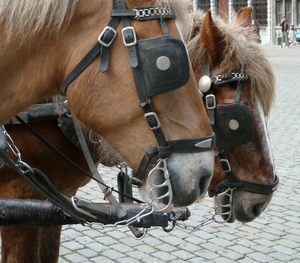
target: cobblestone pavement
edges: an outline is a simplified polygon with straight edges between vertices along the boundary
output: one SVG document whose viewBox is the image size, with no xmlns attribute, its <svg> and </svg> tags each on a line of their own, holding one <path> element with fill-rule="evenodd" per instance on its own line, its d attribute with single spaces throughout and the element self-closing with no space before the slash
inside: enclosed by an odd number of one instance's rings
<svg viewBox="0 0 300 263">
<path fill-rule="evenodd" d="M 117 228 L 95 229 L 78 225 L 64 226 L 61 240 L 60 263 L 73 262 L 71 263 L 98 262 L 106 263 L 113 262 L 128 262 L 132 263 L 141 262 L 170 262 L 174 263 L 187 262 L 220 262 L 224 263 L 231 262 L 251 263 L 260 262 L 300 262 L 300 162 L 300 126 L 299 122 L 300 110 L 300 46 L 292 46 L 288 49 L 281 49 L 277 46 L 262 46 L 271 62 L 276 76 L 276 101 L 268 121 L 269 132 L 273 148 L 276 165 L 276 171 L 280 179 L 280 186 L 266 210 L 261 216 L 252 222 L 244 224 L 238 222 L 221 224 L 215 223 L 204 226 L 200 229 L 193 232 L 176 227 L 171 233 L 167 233 L 159 228 L 151 228 L 143 239 L 137 241 L 127 228 Z M 206 197 L 202 203 L 188 207 L 193 214 L 188 221 L 188 225 L 194 225 L 213 216 L 213 204 L 211 199 Z M 95 201 L 99 201 L 100 191 L 93 182 L 78 191 L 78 196 Z M 115 184 L 118 170 L 100 167 L 100 172 L 109 183 Z"/>
</svg>

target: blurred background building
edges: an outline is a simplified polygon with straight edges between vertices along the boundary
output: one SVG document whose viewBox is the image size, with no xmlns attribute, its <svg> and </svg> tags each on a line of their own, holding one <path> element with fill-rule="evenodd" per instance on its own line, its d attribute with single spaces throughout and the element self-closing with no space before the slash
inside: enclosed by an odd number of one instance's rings
<svg viewBox="0 0 300 263">
<path fill-rule="evenodd" d="M 296 29 L 300 30 L 300 0 L 194 0 L 194 8 L 199 8 L 205 11 L 209 9 L 212 11 L 213 16 L 219 15 L 220 16 L 227 21 L 231 21 L 234 15 L 240 8 L 248 6 L 253 6 L 252 18 L 257 20 L 260 25 L 260 32 L 261 36 L 262 44 L 275 44 L 279 45 L 281 42 L 281 27 L 278 26 L 283 16 L 287 18 L 290 24 L 290 25 L 294 25 Z M 294 38 L 294 33 L 291 29 L 290 34 L 290 39 L 293 40 Z"/>
</svg>

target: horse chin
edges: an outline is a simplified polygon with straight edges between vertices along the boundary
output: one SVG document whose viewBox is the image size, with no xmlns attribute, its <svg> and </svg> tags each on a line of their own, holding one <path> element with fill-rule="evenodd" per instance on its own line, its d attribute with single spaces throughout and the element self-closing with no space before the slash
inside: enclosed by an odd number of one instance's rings
<svg viewBox="0 0 300 263">
<path fill-rule="evenodd" d="M 253 193 L 240 189 L 236 189 L 233 193 L 233 203 L 232 208 L 234 217 L 239 221 L 245 223 L 253 221 L 256 218 L 261 215 L 261 214 L 265 209 L 269 203 L 272 197 L 272 194 L 268 195 L 257 194 Z"/>
<path fill-rule="evenodd" d="M 151 195 L 159 199 L 154 202 L 157 203 L 161 203 L 165 204 L 172 203 L 176 206 L 187 206 L 192 204 L 201 196 L 205 194 L 211 180 L 214 166 L 214 157 L 212 152 L 206 152 L 202 153 L 190 153 L 180 154 L 176 153 L 172 154 L 170 158 L 167 159 L 167 167 L 169 175 L 166 177 L 171 180 L 166 180 L 161 170 L 156 170 L 151 172 L 152 174 L 150 179 L 148 175 L 148 180 L 139 188 L 139 192 L 142 198 L 146 201 L 151 202 Z M 166 185 L 153 190 L 149 182 L 150 180 L 153 185 Z M 170 187 L 172 191 L 168 191 Z M 172 192 L 172 195 L 167 195 Z M 169 181 L 169 187 L 167 186 Z"/>
</svg>

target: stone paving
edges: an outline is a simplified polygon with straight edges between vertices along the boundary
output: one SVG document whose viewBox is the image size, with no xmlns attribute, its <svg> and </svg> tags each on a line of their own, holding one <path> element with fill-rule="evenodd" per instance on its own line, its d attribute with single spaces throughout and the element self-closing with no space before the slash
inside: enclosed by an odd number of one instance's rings
<svg viewBox="0 0 300 263">
<path fill-rule="evenodd" d="M 158 263 L 163 262 L 181 263 L 208 262 L 224 263 L 235 262 L 245 263 L 268 262 L 274 263 L 281 262 L 300 262 L 300 155 L 298 151 L 300 147 L 300 124 L 299 120 L 300 112 L 300 46 L 292 46 L 288 49 L 281 49 L 277 46 L 262 46 L 270 61 L 276 75 L 276 101 L 268 121 L 268 125 L 276 166 L 276 172 L 280 179 L 280 185 L 271 202 L 262 215 L 251 223 L 243 224 L 238 222 L 221 224 L 212 223 L 192 232 L 178 227 L 168 234 L 159 228 L 151 228 L 143 239 L 137 241 L 126 227 L 117 229 L 111 228 L 102 229 L 99 227 L 91 228 L 78 225 L 64 226 L 61 239 L 61 246 L 59 263 L 98 262 L 104 263 L 117 262 L 123 263 L 152 262 Z M 187 224 L 194 225 L 213 216 L 213 202 L 207 196 L 202 203 L 193 205 L 189 208 L 192 214 Z M 101 201 L 100 189 L 92 182 L 78 191 L 78 196 L 89 200 Z M 118 169 L 100 167 L 100 172 L 108 183 L 115 186 Z"/>
</svg>

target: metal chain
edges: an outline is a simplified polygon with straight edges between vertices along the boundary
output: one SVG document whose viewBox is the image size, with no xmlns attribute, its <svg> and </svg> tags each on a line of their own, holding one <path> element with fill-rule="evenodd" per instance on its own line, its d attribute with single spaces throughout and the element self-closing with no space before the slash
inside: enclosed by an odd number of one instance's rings
<svg viewBox="0 0 300 263">
<path fill-rule="evenodd" d="M 232 213 L 232 198 L 233 192 L 236 188 L 227 188 L 225 191 L 216 196 L 216 198 L 214 208 L 214 212 L 215 214 L 209 219 L 203 221 L 193 226 L 184 224 L 185 223 L 178 223 L 175 218 L 176 224 L 176 226 L 186 230 L 193 231 L 199 229 L 204 226 L 214 222 L 215 223 L 221 224 L 226 223 L 231 219 Z M 224 195 L 228 197 L 228 204 L 222 204 L 221 199 Z M 226 212 L 222 212 L 222 208 L 227 208 Z M 222 220 L 217 219 L 218 216 L 221 216 Z M 226 216 L 225 218 L 223 217 Z"/>
<path fill-rule="evenodd" d="M 213 223 L 213 222 L 217 223 L 221 223 L 220 221 L 216 221 L 215 219 L 215 215 L 210 218 L 211 219 L 204 220 L 201 222 L 193 226 L 192 225 L 188 225 L 184 223 L 179 223 L 177 220 L 176 225 L 176 226 L 182 229 L 184 229 L 190 231 L 194 231 L 198 230 L 202 227 L 209 224 Z"/>
<path fill-rule="evenodd" d="M 30 170 L 33 174 L 34 173 L 32 167 L 22 160 L 21 155 L 21 153 L 15 144 L 13 140 L 9 134 L 6 130 L 4 126 L 2 126 L 3 132 L 6 137 L 8 146 L 11 151 L 16 158 L 17 159 L 16 164 L 18 166 L 21 168 L 26 168 L 26 170 Z"/>
<path fill-rule="evenodd" d="M 6 130 L 4 126 L 2 126 L 3 132 L 6 137 L 7 141 L 7 143 L 11 151 L 14 155 L 16 158 L 18 163 L 21 162 L 22 162 L 21 155 L 20 151 L 19 150 L 15 144 L 13 140 L 9 134 Z"/>
</svg>

